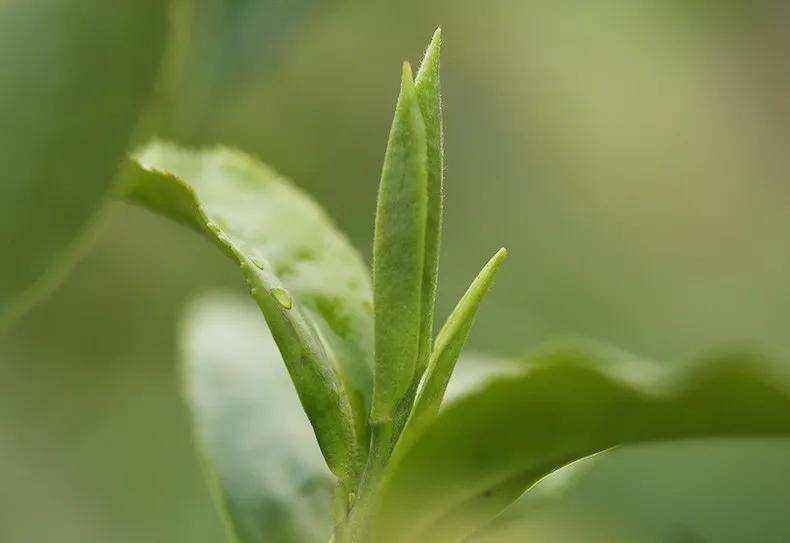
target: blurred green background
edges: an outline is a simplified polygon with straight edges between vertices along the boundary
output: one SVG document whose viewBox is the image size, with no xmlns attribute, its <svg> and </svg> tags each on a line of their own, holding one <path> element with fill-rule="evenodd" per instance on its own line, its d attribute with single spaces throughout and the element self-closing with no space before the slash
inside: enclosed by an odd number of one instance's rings
<svg viewBox="0 0 790 543">
<path fill-rule="evenodd" d="M 440 314 L 444 316 L 487 257 L 504 244 L 511 253 L 473 333 L 470 346 L 480 351 L 517 356 L 548 340 L 577 335 L 605 341 L 667 364 L 728 348 L 759 350 L 790 361 L 790 152 L 790 6 L 782 0 L 522 1 L 357 1 L 175 0 L 170 43 L 155 96 L 138 130 L 137 142 L 155 136 L 193 145 L 224 143 L 254 153 L 315 195 L 364 255 L 370 255 L 377 182 L 403 59 L 418 60 L 435 26 L 443 25 L 447 214 L 441 266 Z M 237 270 L 217 251 L 190 232 L 139 209 L 112 201 L 100 213 L 84 256 L 53 293 L 5 330 L 0 341 L 0 542 L 219 542 L 224 538 L 192 447 L 187 417 L 179 398 L 177 370 L 179 317 L 188 300 L 215 288 L 242 292 Z M 621 449 L 606 457 L 553 504 L 538 511 L 532 530 L 536 541 L 647 541 L 651 542 L 790 541 L 790 499 L 788 442 L 690 443 Z"/>
</svg>

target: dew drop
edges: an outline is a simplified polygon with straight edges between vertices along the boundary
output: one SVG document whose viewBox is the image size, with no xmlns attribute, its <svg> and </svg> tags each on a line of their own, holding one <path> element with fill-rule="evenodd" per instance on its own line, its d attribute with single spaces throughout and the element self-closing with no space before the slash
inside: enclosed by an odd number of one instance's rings
<svg viewBox="0 0 790 543">
<path fill-rule="evenodd" d="M 271 293 L 281 306 L 286 309 L 291 309 L 293 304 L 293 300 L 289 293 L 285 290 L 280 288 L 272 288 Z"/>
</svg>

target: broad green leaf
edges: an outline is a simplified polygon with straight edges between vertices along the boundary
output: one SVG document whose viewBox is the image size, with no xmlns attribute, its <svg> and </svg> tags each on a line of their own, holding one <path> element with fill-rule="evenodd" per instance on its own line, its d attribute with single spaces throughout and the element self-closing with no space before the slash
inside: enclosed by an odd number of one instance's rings
<svg viewBox="0 0 790 543">
<path fill-rule="evenodd" d="M 426 177 L 427 206 L 421 303 L 420 344 L 415 377 L 419 379 L 427 363 L 433 338 L 434 313 L 438 276 L 439 257 L 441 242 L 443 211 L 443 130 L 440 87 L 441 28 L 436 31 L 427 49 L 415 80 L 415 86 L 417 98 L 425 125 L 427 160 Z"/>
<path fill-rule="evenodd" d="M 418 391 L 413 410 L 405 431 L 411 435 L 407 436 L 406 441 L 416 432 L 435 417 L 438 412 L 457 360 L 467 339 L 480 303 L 489 289 L 495 275 L 507 253 L 506 249 L 500 249 L 489 261 L 474 280 L 449 317 L 437 337 L 423 381 Z"/>
<path fill-rule="evenodd" d="M 411 69 L 408 63 L 404 63 L 401 88 L 386 151 L 379 190 L 375 228 L 373 272 L 375 317 L 375 380 L 373 406 L 371 418 L 375 423 L 392 420 L 394 410 L 411 385 L 419 350 L 421 323 L 421 291 L 422 287 L 427 204 L 426 181 L 426 150 L 425 127 L 417 100 Z"/>
<path fill-rule="evenodd" d="M 215 295 L 203 298 L 191 307 L 186 317 L 182 338 L 184 395 L 193 415 L 194 429 L 217 500 L 227 515 L 228 530 L 241 543 L 325 543 L 331 535 L 332 501 L 334 479 L 325 464 L 276 346 L 252 303 L 236 297 Z"/>
<path fill-rule="evenodd" d="M 790 436 L 790 381 L 764 361 L 746 357 L 719 358 L 679 372 L 654 370 L 641 372 L 639 363 L 630 372 L 612 371 L 606 361 L 574 349 L 542 356 L 521 375 L 495 379 L 484 388 L 449 405 L 409 448 L 394 458 L 372 526 L 380 541 L 432 541 L 459 541 L 491 519 L 524 490 L 548 474 L 569 463 L 620 444 L 690 438 L 770 436 Z"/>
<path fill-rule="evenodd" d="M 0 252 L 3 264 L 0 268 L 0 321 L 6 320 L 42 287 L 43 276 L 57 259 L 73 250 L 80 233 L 99 207 L 125 153 L 140 114 L 151 93 L 162 56 L 167 29 L 168 2 L 160 0 L 136 0 L 132 2 L 86 2 L 79 0 L 7 0 L 0 2 L 0 180 Z"/>
<path fill-rule="evenodd" d="M 137 155 L 141 166 L 131 164 L 125 172 L 119 188 L 127 198 L 184 223 L 203 233 L 239 264 L 252 295 L 260 307 L 278 345 L 331 470 L 345 481 L 356 480 L 367 445 L 366 416 L 371 394 L 372 338 L 372 311 L 369 279 L 361 259 L 313 201 L 277 173 L 242 153 L 219 148 L 200 152 L 184 150 L 168 144 L 151 144 Z"/>
</svg>

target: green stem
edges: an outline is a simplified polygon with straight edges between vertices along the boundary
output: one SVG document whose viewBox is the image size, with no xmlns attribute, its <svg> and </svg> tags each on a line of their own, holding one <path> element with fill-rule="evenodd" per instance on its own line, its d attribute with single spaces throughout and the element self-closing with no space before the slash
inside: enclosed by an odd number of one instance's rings
<svg viewBox="0 0 790 543">
<path fill-rule="evenodd" d="M 367 465 L 358 490 L 358 497 L 353 504 L 345 523 L 338 527 L 335 538 L 337 543 L 362 543 L 368 540 L 369 518 L 375 503 L 382 477 L 394 446 L 394 433 L 395 429 L 392 421 L 385 421 L 371 425 L 371 445 Z"/>
<path fill-rule="evenodd" d="M 337 525 L 335 539 L 336 543 L 361 543 L 372 540 L 369 533 L 369 518 L 372 513 L 380 488 L 382 480 L 396 446 L 409 418 L 420 380 L 416 379 L 396 408 L 393 419 L 370 425 L 370 445 L 368 459 L 358 489 L 357 499 L 351 500 L 349 514 L 342 524 Z"/>
</svg>

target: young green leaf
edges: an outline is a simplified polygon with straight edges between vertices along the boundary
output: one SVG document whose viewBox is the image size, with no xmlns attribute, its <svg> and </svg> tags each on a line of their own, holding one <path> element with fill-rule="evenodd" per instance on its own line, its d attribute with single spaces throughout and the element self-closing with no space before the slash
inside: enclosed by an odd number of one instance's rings
<svg viewBox="0 0 790 543">
<path fill-rule="evenodd" d="M 426 182 L 426 150 L 425 127 L 417 100 L 411 69 L 408 63 L 404 63 L 401 88 L 386 151 L 379 190 L 375 229 L 373 273 L 375 318 L 375 381 L 371 421 L 384 422 L 392 419 L 394 409 L 410 386 L 414 375 L 419 349 L 421 322 L 421 294 L 423 274 L 427 203 Z"/>
<path fill-rule="evenodd" d="M 252 294 L 261 309 L 277 343 L 331 471 L 348 482 L 357 478 L 366 454 L 367 441 L 366 416 L 371 394 L 372 348 L 372 311 L 369 279 L 360 258 L 316 204 L 294 186 L 263 165 L 244 154 L 223 149 L 194 152 L 163 144 L 152 144 L 139 153 L 140 166 L 131 164 L 124 174 L 119 188 L 125 197 L 186 224 L 203 233 L 239 264 Z"/>
<path fill-rule="evenodd" d="M 413 434 L 433 419 L 438 411 L 457 360 L 469 334 L 475 316 L 482 300 L 489 289 L 495 275 L 507 253 L 503 247 L 489 261 L 474 280 L 449 317 L 437 337 L 436 343 L 432 352 L 425 376 L 417 394 L 410 420 L 407 424 L 405 432 Z"/>
<path fill-rule="evenodd" d="M 704 437 L 790 436 L 790 384 L 787 379 L 778 379 L 764 362 L 743 357 L 712 360 L 691 371 L 658 376 L 655 371 L 619 373 L 608 370 L 601 361 L 574 351 L 557 354 L 517 377 L 495 379 L 487 387 L 446 407 L 404 453 L 394 457 L 385 481 L 379 508 L 373 517 L 373 532 L 381 542 L 432 541 L 458 541 L 485 524 L 507 506 L 498 490 L 504 488 L 510 501 L 545 475 L 569 463 L 620 444 Z"/>
<path fill-rule="evenodd" d="M 216 500 L 225 513 L 230 539 L 242 543 L 326 543 L 332 532 L 331 514 L 335 480 L 327 469 L 273 339 L 267 332 L 253 304 L 237 297 L 212 295 L 202 298 L 190 308 L 186 316 L 182 339 L 184 397 L 190 408 L 200 452 L 205 455 L 204 466 Z"/>
<path fill-rule="evenodd" d="M 433 339 L 434 312 L 438 277 L 438 270 L 442 228 L 443 210 L 443 134 L 440 84 L 441 28 L 435 32 L 425 54 L 415 80 L 415 86 L 417 98 L 425 125 L 427 159 L 426 180 L 427 206 L 421 303 L 420 343 L 415 378 L 419 379 L 423 372 L 427 363 Z"/>
<path fill-rule="evenodd" d="M 45 275 L 61 275 L 68 261 L 52 271 L 52 264 L 60 257 L 71 255 L 84 228 L 99 208 L 124 156 L 137 121 L 154 87 L 167 35 L 168 2 L 157 0 L 137 0 L 129 2 L 85 2 L 81 0 L 0 0 L 0 189 L 0 253 L 4 265 L 0 266 L 0 323 L 7 320 L 41 290 Z"/>
</svg>

